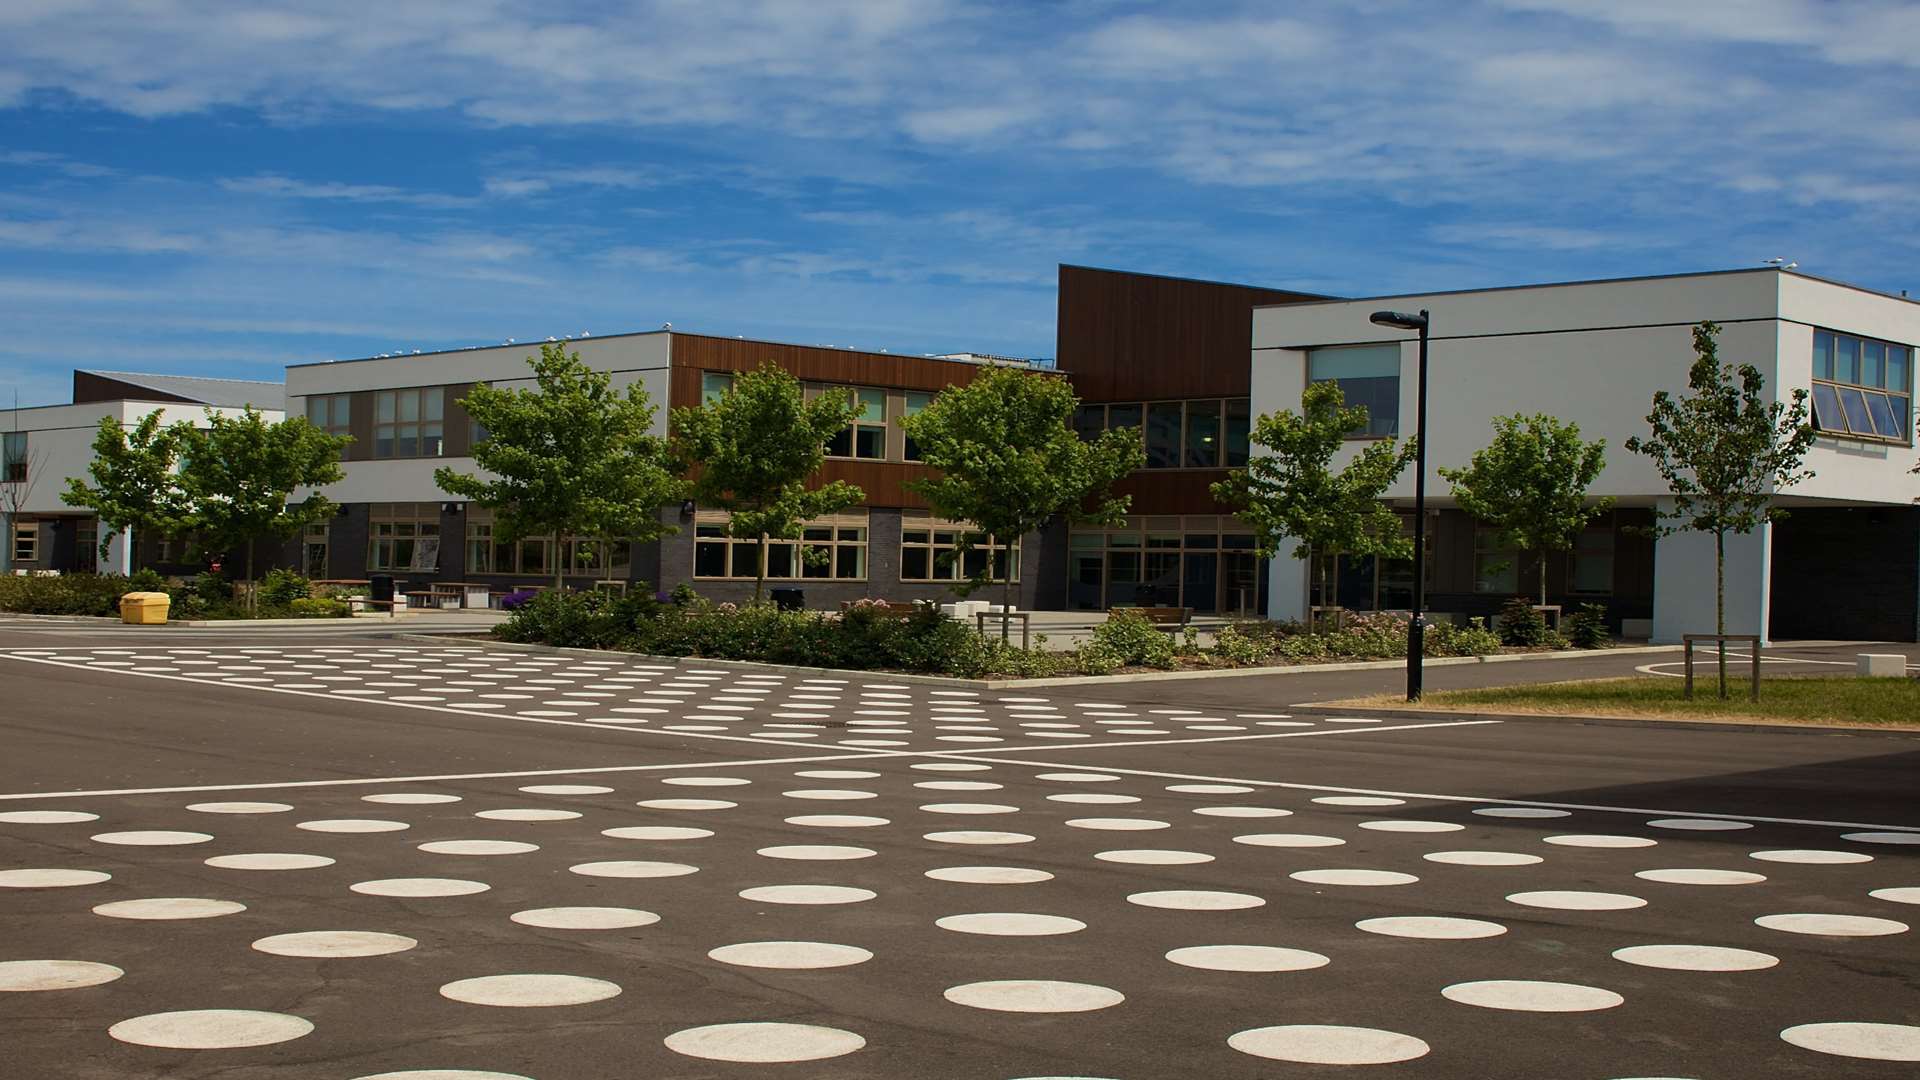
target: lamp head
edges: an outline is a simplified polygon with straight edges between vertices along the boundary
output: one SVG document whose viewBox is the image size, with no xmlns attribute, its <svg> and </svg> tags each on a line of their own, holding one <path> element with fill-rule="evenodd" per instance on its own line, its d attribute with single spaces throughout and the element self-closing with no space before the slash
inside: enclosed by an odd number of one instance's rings
<svg viewBox="0 0 1920 1080">
<path fill-rule="evenodd" d="M 1369 319 L 1373 324 L 1407 330 L 1422 330 L 1427 328 L 1429 320 L 1426 311 L 1415 314 L 1387 310 L 1373 312 Z"/>
</svg>

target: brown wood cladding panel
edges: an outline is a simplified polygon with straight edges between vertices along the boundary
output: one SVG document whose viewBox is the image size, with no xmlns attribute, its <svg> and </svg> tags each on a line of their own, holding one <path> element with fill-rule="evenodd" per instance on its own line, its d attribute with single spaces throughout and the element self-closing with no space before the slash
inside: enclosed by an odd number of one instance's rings
<svg viewBox="0 0 1920 1080">
<path fill-rule="evenodd" d="M 88 372 L 76 370 L 73 374 L 73 389 L 72 400 L 74 404 L 123 400 L 158 402 L 192 402 L 190 398 L 138 386 Z"/>
<path fill-rule="evenodd" d="M 1060 269 L 1056 353 L 1059 369 L 1068 374 L 1082 398 L 1091 401 L 1245 395 L 1250 391 L 1251 314 L 1253 306 L 1319 298 L 1308 294 L 1062 265 Z"/>
<path fill-rule="evenodd" d="M 925 500 L 903 488 L 904 482 L 926 476 L 931 472 L 924 466 L 902 463 L 830 459 L 810 481 L 810 486 L 817 487 L 840 479 L 859 486 L 865 494 L 864 506 L 926 509 Z"/>
<path fill-rule="evenodd" d="M 352 391 L 349 400 L 349 433 L 354 441 L 348 445 L 346 461 L 373 461 L 375 391 Z"/>
<path fill-rule="evenodd" d="M 903 354 L 884 354 L 675 333 L 672 342 L 670 400 L 674 408 L 699 405 L 701 371 L 750 371 L 768 360 L 804 381 L 932 391 L 969 383 L 980 366 L 963 362 L 938 360 Z"/>
<path fill-rule="evenodd" d="M 1131 496 L 1128 516 L 1188 514 L 1230 514 L 1232 509 L 1214 500 L 1209 489 L 1212 484 L 1227 477 L 1227 470 L 1187 470 L 1183 471 L 1137 471 L 1121 479 L 1115 486 L 1114 492 Z"/>
</svg>

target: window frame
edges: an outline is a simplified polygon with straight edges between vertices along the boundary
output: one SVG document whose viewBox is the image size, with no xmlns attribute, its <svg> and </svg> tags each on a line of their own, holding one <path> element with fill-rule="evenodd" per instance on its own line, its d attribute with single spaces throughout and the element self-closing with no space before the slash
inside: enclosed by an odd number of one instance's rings
<svg viewBox="0 0 1920 1080">
<path fill-rule="evenodd" d="M 374 390 L 373 444 L 370 457 L 379 461 L 445 457 L 446 386 L 427 386 Z M 402 439 L 411 439 L 410 452 L 401 453 Z M 434 450 L 430 454 L 422 451 L 428 439 L 434 440 Z M 409 428 L 412 434 L 403 435 Z"/>
<path fill-rule="evenodd" d="M 1139 470 L 1159 473 L 1185 471 L 1218 471 L 1244 467 L 1251 456 L 1252 411 L 1250 398 L 1245 395 L 1195 398 L 1086 402 L 1078 406 L 1071 422 L 1076 434 L 1084 441 L 1093 441 L 1106 431 L 1122 427 L 1136 430 L 1143 451 L 1151 451 L 1147 430 L 1155 409 L 1178 409 L 1178 425 L 1166 434 L 1172 438 L 1166 449 L 1171 455 L 1172 464 L 1155 464 L 1150 455 Z M 1200 418 L 1212 426 L 1213 463 L 1190 464 L 1189 459 L 1197 430 L 1195 405 L 1200 407 Z M 1116 412 L 1124 411 L 1122 420 L 1137 412 L 1137 422 L 1116 424 Z"/>
<path fill-rule="evenodd" d="M 1473 594 L 1478 595 L 1495 595 L 1520 596 L 1520 549 L 1500 546 L 1499 530 L 1482 525 L 1475 524 L 1473 536 Z M 1505 576 L 1496 582 L 1482 569 L 1483 560 L 1504 555 L 1506 566 L 1495 572 Z M 1508 581 L 1506 585 L 1499 585 L 1498 581 Z"/>
<path fill-rule="evenodd" d="M 30 478 L 31 447 L 30 432 L 22 430 L 0 433 L 0 483 L 27 483 Z"/>
<path fill-rule="evenodd" d="M 871 524 L 867 511 L 842 513 L 804 522 L 801 538 L 771 538 L 767 540 L 768 581 L 866 582 L 871 576 Z M 700 510 L 696 514 L 690 576 L 701 581 L 756 581 L 759 537 L 737 537 L 726 534 L 731 515 L 721 510 Z M 719 551 L 721 574 L 702 572 L 702 559 Z M 804 555 L 806 549 L 825 549 L 825 566 L 813 566 Z M 858 575 L 842 574 L 843 562 L 851 561 Z M 772 571 L 776 561 L 785 569 L 781 573 Z"/>
<path fill-rule="evenodd" d="M 1818 436 L 1905 446 L 1913 445 L 1913 386 L 1916 349 L 1911 345 L 1815 327 L 1810 350 L 1812 376 L 1810 382 L 1811 421 Z M 1881 428 L 1889 420 L 1900 430 L 1891 435 Z M 1900 386 L 1893 386 L 1897 350 Z"/>
<path fill-rule="evenodd" d="M 12 550 L 12 563 L 37 563 L 40 548 L 39 539 L 39 520 L 19 521 L 13 521 L 10 543 Z"/>
<path fill-rule="evenodd" d="M 970 560 L 990 569 L 988 582 L 995 584 L 1021 584 L 1024 559 L 1019 537 L 1003 544 L 993 534 L 983 533 L 966 523 L 955 522 L 925 514 L 903 514 L 901 521 L 901 555 L 899 579 L 902 583 L 945 584 L 968 580 L 967 566 Z M 907 567 L 910 556 L 917 562 L 924 560 L 925 574 L 908 575 Z M 973 548 L 963 556 L 959 547 L 962 536 L 976 537 Z M 909 539 L 915 534 L 925 536 L 923 540 Z"/>
<path fill-rule="evenodd" d="M 1389 376 L 1324 376 L 1315 378 L 1313 371 L 1315 354 L 1327 355 L 1343 351 L 1376 350 L 1383 352 L 1391 348 L 1399 358 L 1399 342 L 1364 342 L 1341 345 L 1316 346 L 1304 349 L 1303 382 L 1302 389 L 1323 382 L 1343 383 L 1363 379 L 1385 379 Z M 1344 437 L 1350 441 L 1372 441 L 1398 438 L 1400 433 L 1400 405 L 1402 373 L 1399 366 L 1401 361 L 1397 359 L 1393 376 L 1395 412 L 1390 429 L 1383 432 L 1375 431 L 1374 426 L 1380 420 L 1376 410 L 1368 405 L 1368 428 L 1349 432 Z M 1344 404 L 1349 407 L 1357 402 L 1346 393 L 1347 388 L 1342 386 Z"/>
</svg>

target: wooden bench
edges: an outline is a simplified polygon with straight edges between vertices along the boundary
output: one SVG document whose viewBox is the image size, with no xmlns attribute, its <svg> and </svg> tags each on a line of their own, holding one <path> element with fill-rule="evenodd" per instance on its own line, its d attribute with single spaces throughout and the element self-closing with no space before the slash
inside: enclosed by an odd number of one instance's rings
<svg viewBox="0 0 1920 1080">
<path fill-rule="evenodd" d="M 1138 606 L 1134 607 L 1113 607 L 1111 613 L 1129 612 L 1140 616 L 1154 624 L 1157 629 L 1172 631 L 1184 629 L 1190 621 L 1192 609 L 1185 607 L 1157 607 Z"/>
</svg>

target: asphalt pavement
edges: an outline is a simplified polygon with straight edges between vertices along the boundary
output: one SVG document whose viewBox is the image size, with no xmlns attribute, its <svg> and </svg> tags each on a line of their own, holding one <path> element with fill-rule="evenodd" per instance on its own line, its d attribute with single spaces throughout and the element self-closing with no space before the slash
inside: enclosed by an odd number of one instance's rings
<svg viewBox="0 0 1920 1080">
<path fill-rule="evenodd" d="M 894 682 L 881 675 L 813 676 L 336 633 L 54 629 L 0 625 L 0 1001 L 7 1074 L 37 1077 L 806 1078 L 1493 1077 L 1910 1077 L 1920 1056 L 1920 949 L 1910 928 L 1920 896 L 1919 740 L 1909 733 L 1705 730 L 1294 713 L 1293 704 L 1391 690 L 1397 672 L 1360 672 L 983 692 Z M 1430 687 L 1618 673 L 1666 659 L 1646 654 L 1432 669 Z M 1843 647 L 1781 651 L 1781 658 L 1845 664 Z"/>
</svg>

